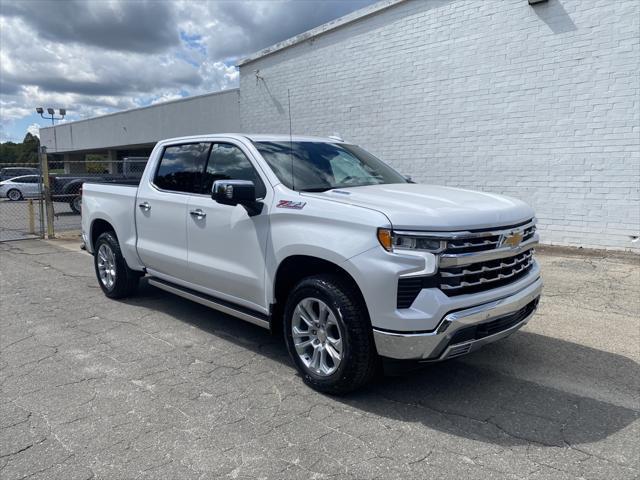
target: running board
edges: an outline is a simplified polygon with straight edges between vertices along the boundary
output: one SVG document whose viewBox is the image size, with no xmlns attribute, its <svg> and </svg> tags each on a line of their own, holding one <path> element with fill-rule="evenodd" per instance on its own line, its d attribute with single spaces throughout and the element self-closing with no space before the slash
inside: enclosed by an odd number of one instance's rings
<svg viewBox="0 0 640 480">
<path fill-rule="evenodd" d="M 248 309 L 241 306 L 236 306 L 228 302 L 191 289 L 167 282 L 151 276 L 148 280 L 149 284 L 174 294 L 216 310 L 241 319 L 258 326 L 269 329 L 270 325 L 269 316 L 257 312 L 253 313 Z"/>
</svg>

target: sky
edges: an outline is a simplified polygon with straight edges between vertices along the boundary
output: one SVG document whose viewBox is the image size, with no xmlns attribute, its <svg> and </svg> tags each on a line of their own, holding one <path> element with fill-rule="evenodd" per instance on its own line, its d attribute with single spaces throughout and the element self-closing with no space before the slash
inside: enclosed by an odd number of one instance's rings
<svg viewBox="0 0 640 480">
<path fill-rule="evenodd" d="M 51 124 L 34 112 L 37 106 L 67 109 L 67 120 L 71 121 L 174 99 L 237 87 L 238 79 L 237 61 L 247 55 L 368 5 L 377 0 L 223 0 L 211 1 L 175 0 L 0 0 L 0 141 L 21 141 L 27 131 L 37 133 L 39 127 Z"/>
</svg>

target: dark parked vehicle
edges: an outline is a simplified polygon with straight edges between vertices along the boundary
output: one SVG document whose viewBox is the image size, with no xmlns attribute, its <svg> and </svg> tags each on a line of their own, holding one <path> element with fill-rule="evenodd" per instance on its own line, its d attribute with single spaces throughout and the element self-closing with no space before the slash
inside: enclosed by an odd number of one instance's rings
<svg viewBox="0 0 640 480">
<path fill-rule="evenodd" d="M 28 175 L 36 175 L 40 172 L 38 168 L 26 167 L 7 167 L 0 169 L 0 181 L 8 180 L 16 177 Z"/>
<path fill-rule="evenodd" d="M 86 173 L 80 174 L 49 174 L 49 179 L 52 201 L 68 203 L 72 211 L 76 213 L 81 213 L 81 196 L 82 186 L 84 182 L 101 183 L 125 183 L 138 184 L 147 162 L 147 157 L 126 157 L 118 164 L 122 166 L 121 172 L 97 174 Z M 15 201 L 25 198 L 38 198 L 43 188 L 39 184 L 40 180 L 39 169 L 26 167 L 5 167 L 0 170 L 1 181 L 0 190 L 0 197 L 5 197 Z M 24 184 L 8 184 L 10 179 L 18 180 L 14 177 L 24 179 Z"/>
<path fill-rule="evenodd" d="M 122 173 L 106 174 L 84 174 L 80 176 L 76 174 L 60 174 L 50 176 L 50 183 L 53 202 L 68 202 L 72 211 L 76 213 L 81 213 L 81 192 L 83 183 L 87 182 L 98 183 L 125 183 L 129 182 L 137 184 L 141 177 L 148 159 L 147 157 L 128 157 L 123 159 L 122 164 Z"/>
</svg>

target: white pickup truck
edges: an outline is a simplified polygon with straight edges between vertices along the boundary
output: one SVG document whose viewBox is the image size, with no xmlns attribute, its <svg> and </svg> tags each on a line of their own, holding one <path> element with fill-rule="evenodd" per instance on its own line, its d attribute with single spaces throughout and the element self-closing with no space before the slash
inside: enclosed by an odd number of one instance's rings
<svg viewBox="0 0 640 480">
<path fill-rule="evenodd" d="M 296 136 L 219 134 L 171 139 L 157 143 L 138 186 L 84 183 L 82 203 L 82 235 L 87 249 L 93 256 L 99 285 L 108 297 L 119 298 L 133 294 L 140 278 L 146 275 L 150 284 L 260 326 L 282 332 L 291 357 L 307 385 L 324 392 L 345 393 L 367 383 L 384 359 L 432 362 L 457 357 L 510 334 L 527 323 L 537 307 L 542 287 L 539 267 L 532 255 L 538 241 L 533 210 L 519 200 L 489 193 L 414 183 L 363 149 L 340 139 Z"/>
</svg>

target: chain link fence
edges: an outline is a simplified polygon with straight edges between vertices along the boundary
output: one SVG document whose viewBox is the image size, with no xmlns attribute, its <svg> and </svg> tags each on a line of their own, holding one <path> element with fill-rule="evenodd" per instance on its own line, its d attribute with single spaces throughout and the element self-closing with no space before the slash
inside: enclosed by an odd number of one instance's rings
<svg viewBox="0 0 640 480">
<path fill-rule="evenodd" d="M 97 158 L 75 161 L 64 161 L 51 156 L 43 155 L 40 165 L 28 164 L 2 164 L 0 174 L 0 241 L 7 241 L 34 238 L 52 237 L 63 234 L 80 233 L 81 225 L 82 186 L 85 182 L 138 184 L 147 161 L 147 157 L 130 157 L 119 160 Z"/>
<path fill-rule="evenodd" d="M 0 165 L 0 241 L 7 241 L 34 238 L 42 238 L 44 234 L 44 207 L 40 165 L 31 163 L 11 163 Z"/>
</svg>

